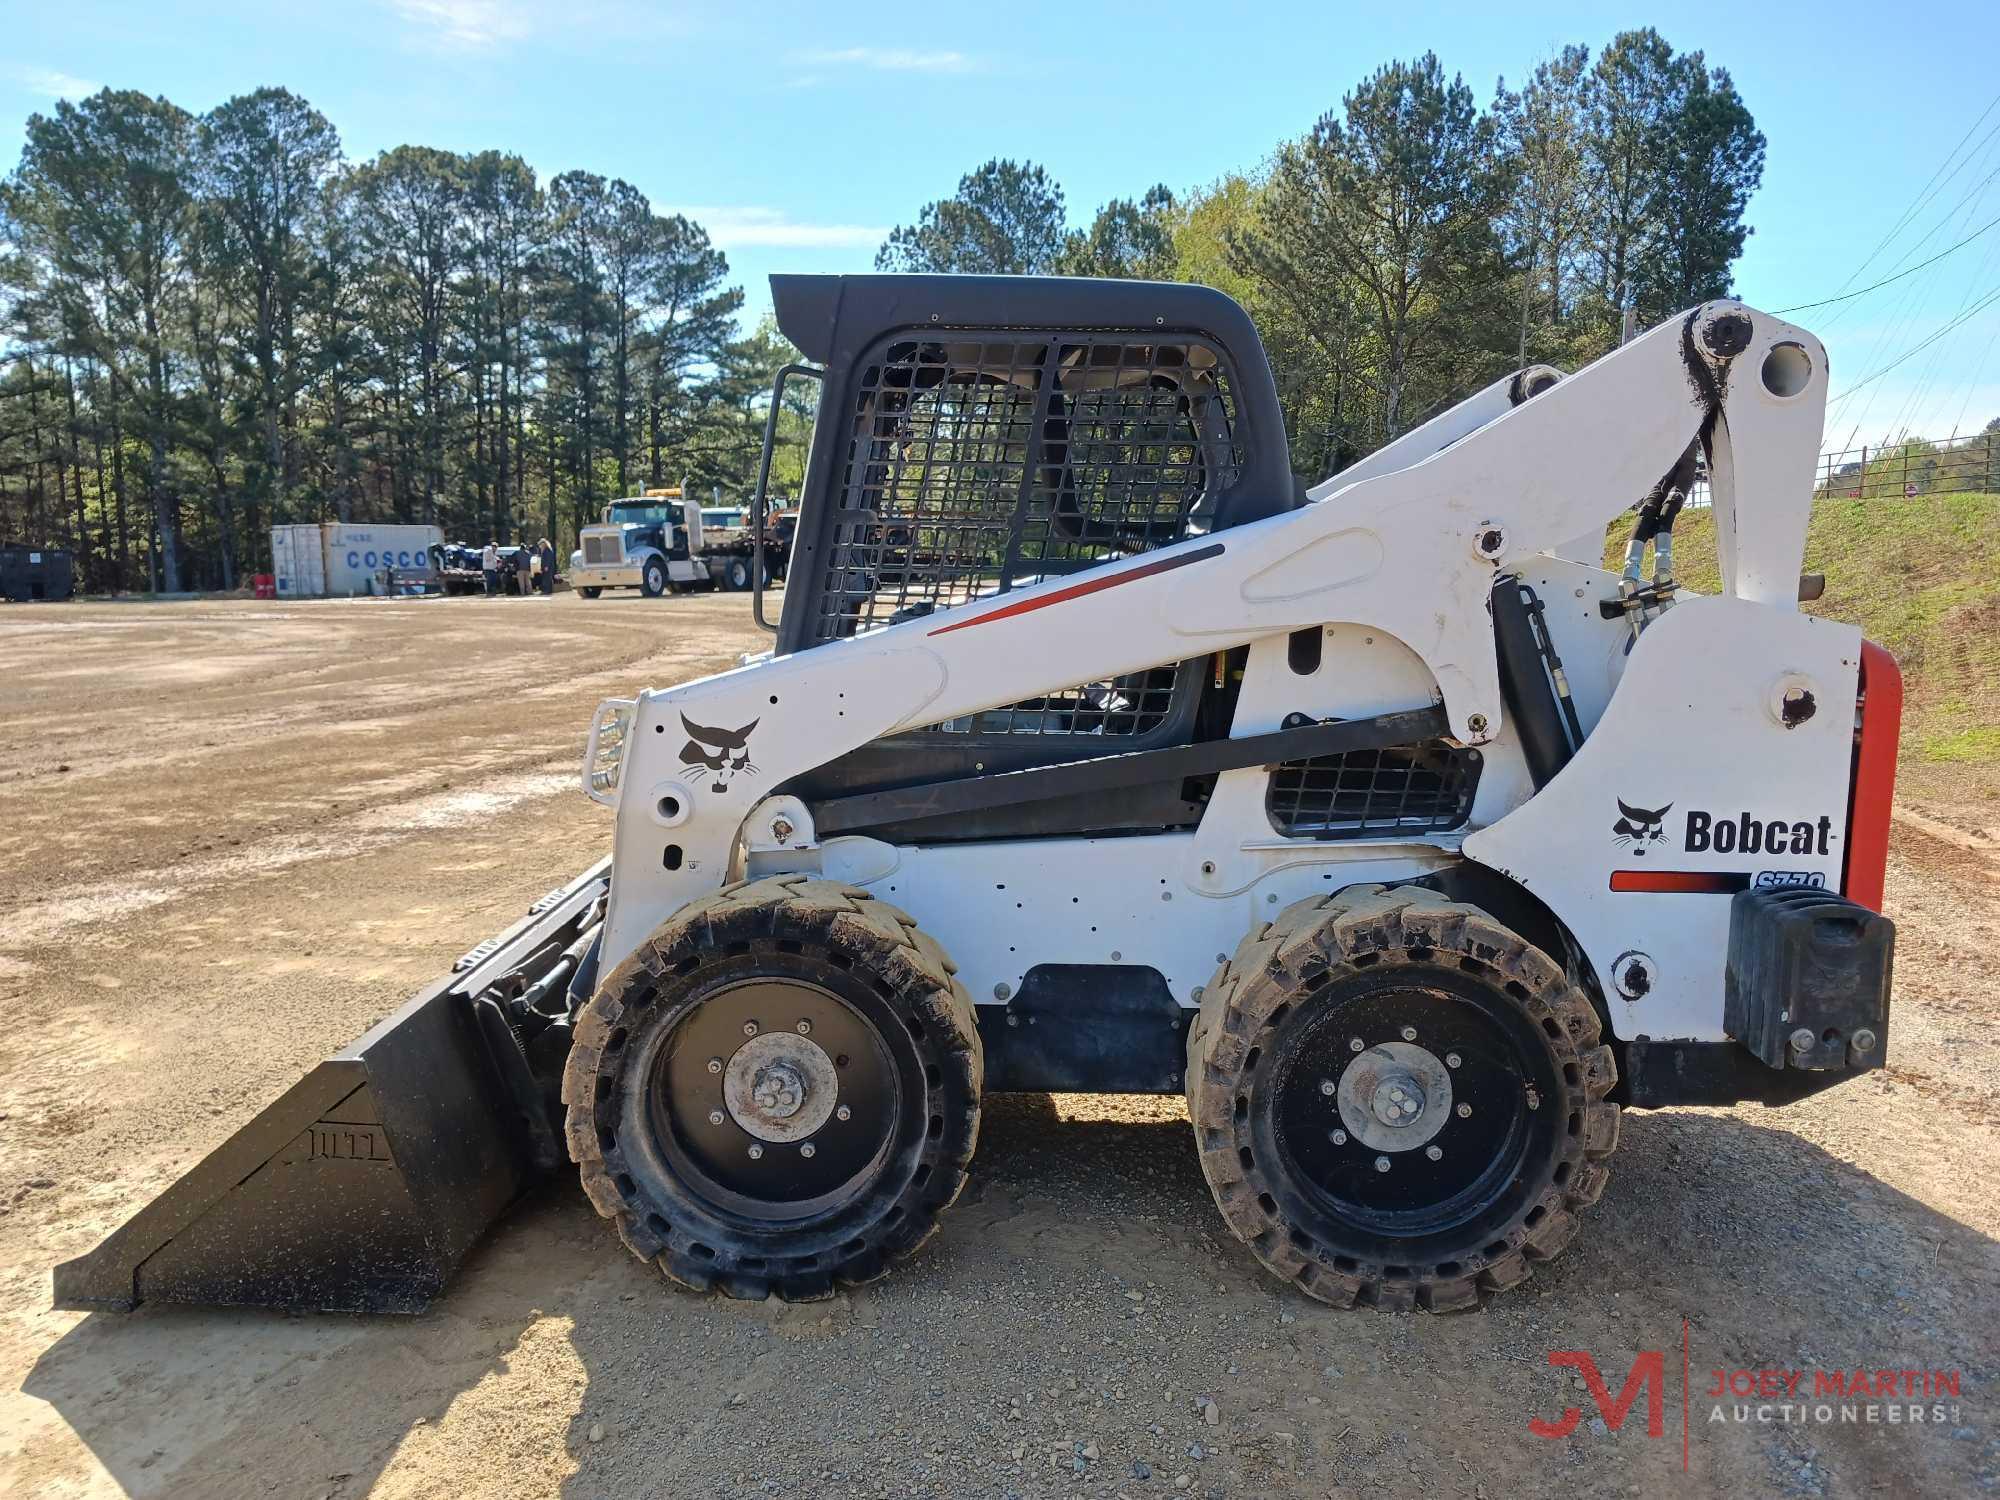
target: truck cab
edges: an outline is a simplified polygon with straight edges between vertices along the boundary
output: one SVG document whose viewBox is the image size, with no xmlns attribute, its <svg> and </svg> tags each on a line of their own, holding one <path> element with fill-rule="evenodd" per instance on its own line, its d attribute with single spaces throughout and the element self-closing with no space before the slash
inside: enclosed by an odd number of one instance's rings
<svg viewBox="0 0 2000 1500">
<path fill-rule="evenodd" d="M 698 502 L 683 499 L 680 487 L 645 491 L 642 495 L 613 501 L 603 509 L 600 522 L 583 528 L 569 568 L 572 585 L 584 599 L 597 598 L 606 587 L 636 587 L 649 598 L 663 595 L 671 584 L 685 587 L 707 582 L 707 570 L 693 561 L 702 546 L 702 509 Z"/>
<path fill-rule="evenodd" d="M 605 507 L 600 522 L 582 529 L 579 548 L 570 555 L 571 584 L 584 599 L 595 599 L 607 587 L 635 587 L 648 597 L 699 589 L 748 590 L 760 569 L 760 549 L 744 508 L 686 498 L 677 486 L 615 501 Z M 792 528 L 782 516 L 767 532 L 761 550 L 761 573 L 766 583 L 782 578 Z"/>
</svg>

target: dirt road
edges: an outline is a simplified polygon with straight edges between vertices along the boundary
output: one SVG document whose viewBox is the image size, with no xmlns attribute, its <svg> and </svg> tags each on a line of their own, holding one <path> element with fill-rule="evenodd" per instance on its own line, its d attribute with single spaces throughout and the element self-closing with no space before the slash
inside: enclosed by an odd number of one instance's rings
<svg viewBox="0 0 2000 1500">
<path fill-rule="evenodd" d="M 1901 930 L 1891 1069 L 1786 1110 L 1690 1110 L 1630 1115 L 1609 1191 L 1566 1258 L 1479 1314 L 1445 1317 L 1333 1312 L 1278 1289 L 1227 1235 L 1203 1187 L 1179 1100 L 1014 1096 L 990 1100 L 972 1187 L 919 1260 L 874 1287 L 814 1306 L 744 1305 L 673 1292 L 623 1250 L 568 1179 L 552 1183 L 501 1225 L 432 1314 L 401 1320 L 165 1309 L 86 1317 L 48 1311 L 50 1265 L 85 1250 L 308 1068 L 608 847 L 607 817 L 571 789 L 589 709 L 599 698 L 720 668 L 758 642 L 742 596 L 584 601 L 46 606 L 0 612 L 0 1083 L 0 1494 L 80 1496 L 1202 1496 L 1650 1494 L 1959 1495 L 2000 1490 L 2000 1055 L 1991 956 L 2000 944 L 2000 870 L 1975 842 L 1900 825 L 1888 899 Z M 1715 1368 L 1961 1370 L 1943 1422 L 1802 1423 L 1706 1400 Z M 1649 1437 L 1646 1394 L 1616 1432 L 1548 1354 L 1588 1350 L 1616 1394 L 1635 1355 L 1662 1352 L 1661 1437 Z M 1528 1431 L 1569 1405 L 1585 1419 L 1556 1441 Z"/>
</svg>

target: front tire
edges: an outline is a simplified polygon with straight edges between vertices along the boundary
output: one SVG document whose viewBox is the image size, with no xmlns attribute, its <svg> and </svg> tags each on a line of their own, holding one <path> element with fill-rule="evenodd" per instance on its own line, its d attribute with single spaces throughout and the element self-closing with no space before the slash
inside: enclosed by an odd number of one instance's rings
<svg viewBox="0 0 2000 1500">
<path fill-rule="evenodd" d="M 641 592 L 645 598 L 658 598 L 666 593 L 668 582 L 668 573 L 664 562 L 656 556 L 647 559 L 642 569 Z"/>
<path fill-rule="evenodd" d="M 1577 1212 L 1602 1196 L 1620 1114 L 1605 1098 L 1617 1075 L 1593 1005 L 1557 962 L 1481 911 L 1422 888 L 1362 886 L 1297 903 L 1248 936 L 1207 987 L 1188 1041 L 1188 1102 L 1203 1170 L 1223 1217 L 1266 1267 L 1314 1297 L 1334 1304 L 1455 1310 L 1520 1282 L 1563 1249 L 1578 1229 Z"/>
<path fill-rule="evenodd" d="M 941 950 L 908 916 L 858 890 L 799 874 L 737 885 L 688 906 L 610 975 L 579 1016 L 563 1082 L 568 1144 L 587 1194 L 632 1251 L 682 1285 L 741 1298 L 811 1300 L 874 1278 L 924 1242 L 963 1187 L 978 1131 L 983 1058 L 970 999 Z"/>
</svg>

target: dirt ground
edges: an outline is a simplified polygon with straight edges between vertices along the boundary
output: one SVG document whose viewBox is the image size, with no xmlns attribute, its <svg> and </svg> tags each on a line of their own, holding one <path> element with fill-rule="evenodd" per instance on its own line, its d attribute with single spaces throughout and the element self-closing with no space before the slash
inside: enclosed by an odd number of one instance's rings
<svg viewBox="0 0 2000 1500">
<path fill-rule="evenodd" d="M 879 1284 L 816 1306 L 745 1305 L 676 1292 L 628 1255 L 564 1173 L 500 1224 L 432 1313 L 408 1320 L 147 1308 L 129 1316 L 50 1312 L 50 1266 L 86 1250 L 304 1072 L 609 847 L 608 819 L 573 789 L 588 713 L 597 699 L 722 668 L 759 641 L 742 596 L 584 601 L 553 600 L 26 606 L 0 612 L 0 1002 L 14 1018 L 0 1040 L 0 1494 L 63 1496 L 1100 1496 L 1959 1495 L 2000 1491 L 2000 1047 L 1991 955 L 2000 944 L 2000 861 L 1994 840 L 1938 820 L 1899 821 L 1888 899 L 1900 941 L 1890 1068 L 1791 1108 L 1630 1113 L 1609 1190 L 1566 1257 L 1484 1311 L 1459 1317 L 1336 1312 L 1279 1289 L 1226 1233 L 1203 1185 L 1178 1099 L 1011 1096 L 990 1100 L 971 1187 L 922 1256 Z M 1706 1399 L 1716 1369 L 1959 1370 L 1962 1393 L 1920 1426 L 1787 1420 L 1773 1407 Z M 1649 1437 L 1645 1396 L 1616 1431 L 1549 1353 L 1588 1350 L 1616 1393 L 1636 1354 L 1663 1352 L 1662 1436 Z M 1528 1430 L 1569 1405 L 1585 1420 L 1555 1441 Z"/>
</svg>

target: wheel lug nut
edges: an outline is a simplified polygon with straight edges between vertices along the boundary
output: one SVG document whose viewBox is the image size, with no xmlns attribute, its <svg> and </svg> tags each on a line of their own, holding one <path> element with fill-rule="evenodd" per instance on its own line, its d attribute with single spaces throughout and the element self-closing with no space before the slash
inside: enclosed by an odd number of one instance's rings
<svg viewBox="0 0 2000 1500">
<path fill-rule="evenodd" d="M 835 1113 L 837 1119 L 844 1122 L 850 1120 L 852 1112 L 849 1106 L 843 1104 L 838 1106 Z"/>
<path fill-rule="evenodd" d="M 1429 1159 L 1433 1161 L 1441 1160 L 1442 1154 L 1441 1148 L 1435 1145 L 1431 1145 L 1426 1148 L 1426 1154 Z"/>
<path fill-rule="evenodd" d="M 1348 1137 L 1344 1129 L 1336 1129 L 1329 1134 L 1331 1142 L 1336 1145 L 1343 1145 L 1347 1143 Z"/>
<path fill-rule="evenodd" d="M 1404 1026 L 1400 1033 L 1404 1041 L 1409 1042 L 1414 1042 L 1417 1037 L 1417 1032 L 1415 1028 L 1411 1026 Z"/>
<path fill-rule="evenodd" d="M 1389 1171 L 1391 1163 L 1387 1156 L 1378 1156 L 1375 1160 L 1375 1170 L 1379 1173 L 1385 1173 Z"/>
<path fill-rule="evenodd" d="M 1461 1056 L 1455 1052 L 1447 1054 L 1445 1060 L 1447 1067 L 1455 1069 L 1461 1066 Z"/>
<path fill-rule="evenodd" d="M 712 1057 L 708 1060 L 707 1069 L 711 1074 L 719 1074 L 723 1068 L 723 1061 L 718 1057 Z"/>
<path fill-rule="evenodd" d="M 708 1117 L 710 1123 L 714 1125 L 721 1125 L 725 1121 L 725 1116 L 723 1111 L 719 1109 L 710 1110 Z"/>
<path fill-rule="evenodd" d="M 760 1160 L 764 1154 L 764 1147 L 760 1144 L 752 1144 L 748 1149 L 748 1154 L 751 1160 Z"/>
<path fill-rule="evenodd" d="M 753 1037 L 758 1034 L 759 1028 L 758 1023 L 754 1020 L 750 1020 L 743 1024 L 743 1032 L 746 1037 Z"/>
<path fill-rule="evenodd" d="M 808 1159 L 812 1158 L 816 1152 L 816 1148 L 812 1142 L 806 1142 L 801 1145 L 800 1150 L 801 1156 Z"/>
<path fill-rule="evenodd" d="M 1359 1053 L 1365 1050 L 1365 1043 L 1362 1038 L 1358 1037 L 1350 1038 L 1349 1047 L 1351 1052 Z"/>
<path fill-rule="evenodd" d="M 802 1019 L 797 1022 L 796 1029 L 799 1034 L 804 1035 L 809 1035 L 812 1029 L 811 1024 L 809 1020 Z"/>
<path fill-rule="evenodd" d="M 1331 1097 L 1336 1093 L 1336 1085 L 1332 1079 L 1321 1079 L 1319 1086 L 1321 1095 Z"/>
<path fill-rule="evenodd" d="M 1465 1103 L 1461 1103 L 1456 1106 L 1456 1114 L 1461 1118 L 1469 1118 L 1473 1112 L 1470 1105 Z"/>
</svg>

